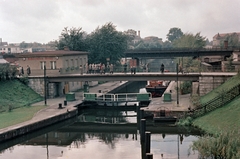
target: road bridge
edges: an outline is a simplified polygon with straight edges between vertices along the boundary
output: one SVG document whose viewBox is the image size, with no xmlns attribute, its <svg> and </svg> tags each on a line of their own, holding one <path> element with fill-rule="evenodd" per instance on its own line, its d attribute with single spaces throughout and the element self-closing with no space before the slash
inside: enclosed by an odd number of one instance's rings
<svg viewBox="0 0 240 159">
<path fill-rule="evenodd" d="M 166 58 L 185 57 L 191 57 L 210 56 L 217 56 L 230 57 L 234 50 L 232 47 L 231 49 L 227 48 L 228 49 L 222 48 L 204 49 L 203 48 L 199 49 L 189 48 L 164 48 L 162 49 L 142 49 L 128 50 L 124 53 L 126 58 L 127 57 L 137 58 L 141 57 L 150 58 Z M 239 52 L 239 47 L 238 50 Z"/>
<path fill-rule="evenodd" d="M 226 78 L 231 77 L 237 74 L 236 72 L 208 72 L 188 73 L 183 73 L 169 72 L 164 73 L 152 72 L 142 72 L 140 73 L 134 74 L 126 73 L 102 74 L 82 74 L 84 75 L 76 74 L 70 74 L 50 75 L 50 74 L 46 76 L 47 81 L 50 82 L 69 82 L 90 81 L 144 81 L 155 80 L 176 81 L 198 81 L 200 77 L 219 77 Z M 29 79 L 44 79 L 44 78 L 43 74 L 39 76 L 29 76 Z"/>
</svg>

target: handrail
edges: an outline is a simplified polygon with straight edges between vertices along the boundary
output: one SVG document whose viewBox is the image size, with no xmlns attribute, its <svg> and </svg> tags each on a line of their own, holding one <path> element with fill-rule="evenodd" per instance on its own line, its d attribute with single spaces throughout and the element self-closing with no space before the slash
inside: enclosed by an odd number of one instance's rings
<svg viewBox="0 0 240 159">
<path fill-rule="evenodd" d="M 207 113 L 216 109 L 217 108 L 221 107 L 226 104 L 228 103 L 235 98 L 240 95 L 240 84 L 239 84 L 235 86 L 226 91 L 224 95 L 222 94 L 216 97 L 208 102 L 202 104 L 197 108 L 190 110 L 187 114 L 187 116 L 191 116 L 192 118 L 196 118 L 202 116 Z"/>
<path fill-rule="evenodd" d="M 125 102 L 142 101 L 148 101 L 152 100 L 152 96 L 151 93 L 124 93 L 114 94 L 106 93 L 108 94 L 102 93 L 84 93 L 83 96 L 83 100 L 86 101 L 100 101 L 105 102 Z"/>
</svg>

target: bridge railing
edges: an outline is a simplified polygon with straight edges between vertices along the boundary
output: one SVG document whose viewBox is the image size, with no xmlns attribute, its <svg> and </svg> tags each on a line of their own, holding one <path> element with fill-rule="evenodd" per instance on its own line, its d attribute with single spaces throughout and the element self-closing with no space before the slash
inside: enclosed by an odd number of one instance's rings
<svg viewBox="0 0 240 159">
<path fill-rule="evenodd" d="M 106 102 L 129 102 L 146 101 L 151 101 L 152 99 L 151 93 L 127 93 L 113 94 L 95 93 L 84 93 L 83 96 L 83 101 L 94 101 L 99 102 L 97 101 Z"/>
<path fill-rule="evenodd" d="M 223 67 L 219 66 L 212 66 L 204 65 L 202 64 L 201 66 L 197 67 L 185 67 L 185 66 L 180 70 L 179 68 L 179 72 L 182 73 L 192 73 L 197 72 L 195 73 L 204 72 L 237 72 L 239 68 L 238 67 L 228 66 Z M 46 72 L 46 76 L 56 75 L 73 74 L 80 74 L 80 70 L 76 68 L 71 69 L 67 71 L 67 69 L 65 68 L 60 68 L 58 69 L 47 69 Z M 151 73 L 152 72 L 154 73 L 159 72 L 160 74 L 160 67 L 154 66 L 147 68 L 142 67 L 144 66 L 140 66 L 136 67 L 136 73 L 147 72 Z M 124 71 L 124 67 L 122 66 L 118 66 L 120 67 L 114 67 L 113 69 L 113 73 L 132 73 L 133 74 L 135 72 L 131 72 L 131 68 L 129 66 L 126 68 L 126 72 Z M 103 71 L 102 73 L 101 70 L 95 70 L 87 71 L 85 68 L 83 71 L 83 74 L 101 74 L 105 73 L 106 74 L 110 74 L 110 73 L 109 69 L 105 69 L 104 73 Z M 31 75 L 29 76 L 43 76 L 44 72 L 42 69 L 32 69 L 31 71 Z M 176 66 L 165 66 L 164 72 L 166 73 L 169 72 L 176 72 Z M 25 70 L 25 74 L 22 76 L 28 76 Z"/>
</svg>

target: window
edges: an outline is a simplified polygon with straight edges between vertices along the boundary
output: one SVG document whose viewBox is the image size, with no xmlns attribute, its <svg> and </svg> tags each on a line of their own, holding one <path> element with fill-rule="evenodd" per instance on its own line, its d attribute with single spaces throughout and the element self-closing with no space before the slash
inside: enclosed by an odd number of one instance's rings
<svg viewBox="0 0 240 159">
<path fill-rule="evenodd" d="M 56 61 L 50 61 L 51 67 L 51 69 L 56 69 Z"/>
<path fill-rule="evenodd" d="M 40 62 L 41 68 L 42 69 L 44 69 L 44 66 L 46 66 L 46 61 L 42 61 Z"/>
</svg>

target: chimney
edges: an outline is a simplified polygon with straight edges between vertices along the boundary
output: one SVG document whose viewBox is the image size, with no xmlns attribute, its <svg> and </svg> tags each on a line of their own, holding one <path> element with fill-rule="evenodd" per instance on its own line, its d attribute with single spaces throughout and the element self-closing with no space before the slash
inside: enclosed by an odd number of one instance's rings
<svg viewBox="0 0 240 159">
<path fill-rule="evenodd" d="M 140 31 L 138 31 L 138 35 L 140 38 Z"/>
<path fill-rule="evenodd" d="M 64 51 L 69 51 L 69 47 L 68 46 L 64 46 Z"/>
</svg>

